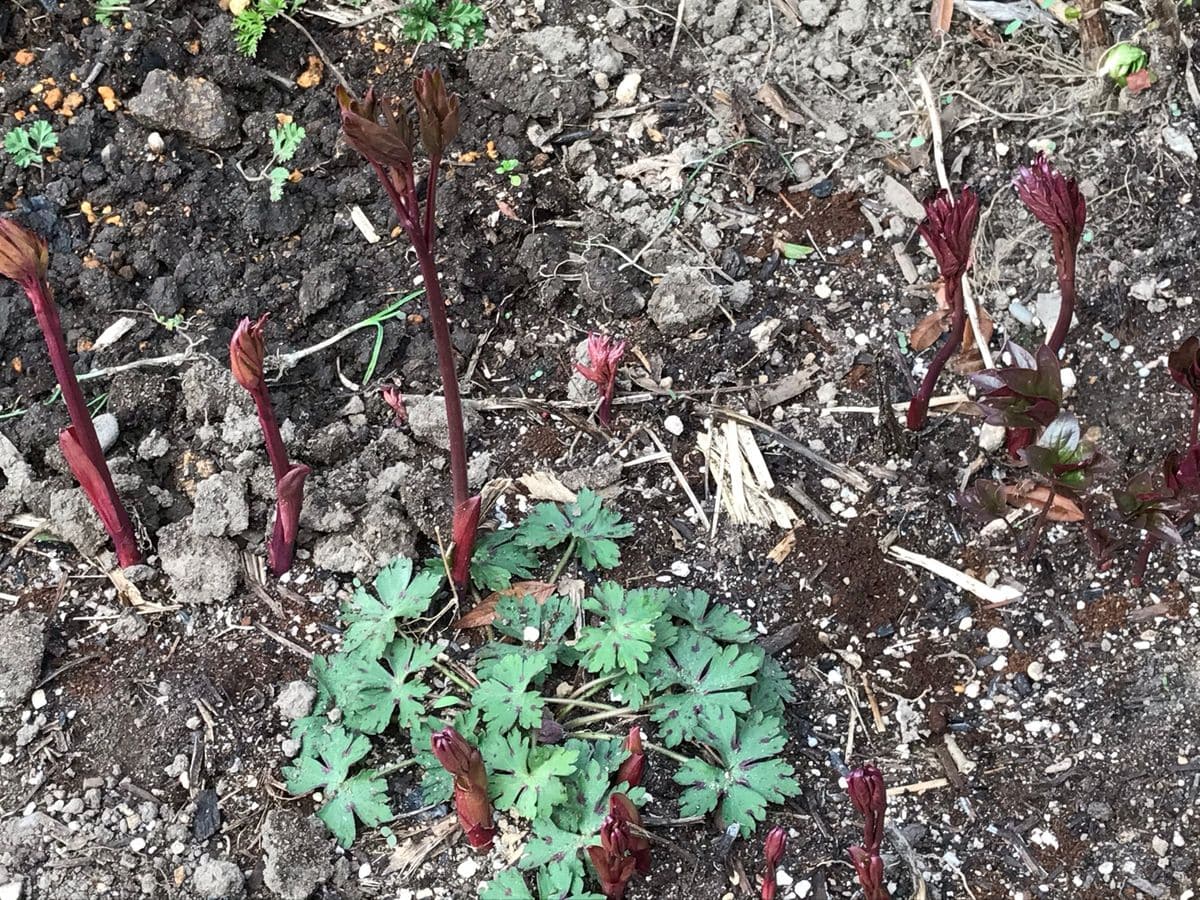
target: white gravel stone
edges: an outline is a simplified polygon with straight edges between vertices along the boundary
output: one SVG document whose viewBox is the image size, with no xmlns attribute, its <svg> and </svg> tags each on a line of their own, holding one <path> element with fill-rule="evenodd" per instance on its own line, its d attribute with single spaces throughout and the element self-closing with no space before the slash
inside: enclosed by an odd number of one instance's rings
<svg viewBox="0 0 1200 900">
<path fill-rule="evenodd" d="M 989 647 L 994 650 L 1000 650 L 1008 647 L 1011 642 L 1011 638 L 1009 634 L 1005 629 L 998 627 L 991 628 L 987 635 L 987 639 Z"/>
<path fill-rule="evenodd" d="M 478 864 L 474 859 L 468 858 L 458 865 L 457 870 L 459 877 L 465 880 L 473 877 L 478 870 Z"/>
<path fill-rule="evenodd" d="M 1026 673 L 1029 678 L 1035 682 L 1039 682 L 1045 678 L 1045 665 L 1039 661 L 1035 660 L 1028 665 Z"/>
<path fill-rule="evenodd" d="M 664 428 L 671 434 L 675 436 L 682 436 L 684 429 L 682 421 L 678 415 L 669 415 L 664 420 Z"/>
</svg>

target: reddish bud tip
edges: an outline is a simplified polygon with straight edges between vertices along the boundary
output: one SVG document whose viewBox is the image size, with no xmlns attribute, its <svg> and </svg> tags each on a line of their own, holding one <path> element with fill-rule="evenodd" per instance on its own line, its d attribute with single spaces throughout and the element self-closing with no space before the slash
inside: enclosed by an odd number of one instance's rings
<svg viewBox="0 0 1200 900">
<path fill-rule="evenodd" d="M 764 846 L 764 870 L 762 882 L 761 900 L 774 900 L 777 890 L 776 870 L 782 860 L 786 848 L 787 834 L 785 829 L 777 826 L 771 830 L 766 839 Z"/>
<path fill-rule="evenodd" d="M 459 98 L 455 95 L 449 95 L 440 71 L 434 68 L 426 68 L 414 83 L 414 87 L 421 139 L 427 154 L 432 158 L 441 158 L 445 149 L 453 140 L 459 129 Z"/>
<path fill-rule="evenodd" d="M 253 321 L 247 317 L 241 320 L 230 341 L 230 364 L 234 378 L 243 388 L 253 393 L 262 389 L 264 385 L 264 366 L 265 346 L 263 333 L 268 314 L 264 314 L 258 320 Z"/>
<path fill-rule="evenodd" d="M 48 269 L 48 251 L 46 243 L 41 237 L 10 219 L 1 219 L 0 224 L 0 274 L 18 283 L 27 290 L 36 282 L 45 279 Z"/>
<path fill-rule="evenodd" d="M 587 347 L 590 365 L 575 364 L 575 369 L 587 379 L 596 385 L 601 398 L 597 412 L 598 418 L 603 425 L 607 426 L 611 424 L 611 407 L 615 389 L 617 367 L 627 348 L 627 343 L 599 333 L 589 333 Z"/>
<path fill-rule="evenodd" d="M 381 394 L 384 401 L 393 411 L 397 425 L 403 425 L 407 423 L 408 419 L 408 412 L 403 394 L 399 388 L 394 386 L 387 386 L 382 389 Z"/>
<path fill-rule="evenodd" d="M 886 789 L 882 774 L 878 768 L 871 764 L 867 764 L 852 771 L 848 779 L 848 792 L 853 804 L 860 814 L 864 816 L 864 831 L 863 844 L 871 853 L 877 853 L 882 841 L 884 820 L 886 808 Z"/>
<path fill-rule="evenodd" d="M 452 775 L 454 782 L 454 801 L 461 826 L 472 848 L 486 850 L 492 846 L 495 834 L 491 804 L 488 795 L 487 776 L 481 754 L 451 726 L 431 736 L 431 749 L 440 764 Z"/>
<path fill-rule="evenodd" d="M 646 762 L 645 754 L 643 750 L 642 737 L 640 728 L 636 725 L 631 727 L 630 731 L 623 745 L 630 755 L 624 760 L 614 775 L 613 784 L 626 783 L 630 788 L 640 786 L 644 777 Z"/>
<path fill-rule="evenodd" d="M 959 279 L 969 266 L 972 242 L 978 219 L 979 206 L 978 197 L 970 187 L 964 187 L 957 201 L 945 190 L 940 191 L 931 199 L 925 202 L 926 220 L 917 228 L 936 259 L 940 273 L 947 282 Z"/>
<path fill-rule="evenodd" d="M 364 99 L 360 101 L 353 98 L 345 88 L 339 86 L 336 92 L 346 143 L 374 164 L 402 169 L 412 167 L 413 135 L 408 115 L 401 109 L 399 115 L 390 101 L 376 98 L 373 89 L 368 91 Z M 384 120 L 381 125 L 378 118 L 380 110 Z"/>
<path fill-rule="evenodd" d="M 1086 218 L 1086 202 L 1075 179 L 1066 177 L 1054 167 L 1044 153 L 1039 152 L 1030 167 L 1021 167 L 1014 181 L 1014 186 L 1021 201 L 1040 222 L 1053 232 L 1056 238 L 1076 247 L 1084 229 Z"/>
</svg>

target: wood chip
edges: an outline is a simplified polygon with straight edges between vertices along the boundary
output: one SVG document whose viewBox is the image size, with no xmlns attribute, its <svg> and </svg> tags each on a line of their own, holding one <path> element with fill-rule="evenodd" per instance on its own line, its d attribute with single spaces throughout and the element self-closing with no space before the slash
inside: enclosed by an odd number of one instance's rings
<svg viewBox="0 0 1200 900">
<path fill-rule="evenodd" d="M 540 471 L 524 475 L 517 479 L 518 483 L 525 488 L 531 499 L 565 503 L 574 502 L 577 498 L 576 493 L 567 488 L 553 472 Z"/>
<path fill-rule="evenodd" d="M 970 593 L 977 597 L 990 603 L 1003 604 L 1011 602 L 1024 594 L 1023 588 L 1013 585 L 1000 584 L 993 587 L 949 565 L 927 556 L 906 549 L 894 544 L 888 550 L 888 555 L 900 562 L 918 566 Z"/>
<path fill-rule="evenodd" d="M 493 624 L 496 618 L 496 610 L 499 600 L 505 597 L 533 597 L 540 606 L 556 591 L 556 584 L 538 581 L 515 582 L 509 588 L 490 594 L 453 624 L 454 629 L 462 630 Z"/>
<path fill-rule="evenodd" d="M 351 210 L 351 220 L 370 244 L 377 244 L 381 239 L 379 235 L 367 217 L 364 211 L 356 203 Z"/>
</svg>

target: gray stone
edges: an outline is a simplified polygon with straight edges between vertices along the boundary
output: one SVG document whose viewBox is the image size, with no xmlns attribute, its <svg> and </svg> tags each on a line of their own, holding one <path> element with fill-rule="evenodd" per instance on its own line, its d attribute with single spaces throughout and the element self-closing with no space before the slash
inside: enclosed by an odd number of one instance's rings
<svg viewBox="0 0 1200 900">
<path fill-rule="evenodd" d="M 408 424 L 413 435 L 417 440 L 448 452 L 450 446 L 444 402 L 441 397 L 425 397 L 408 404 L 409 415 Z M 464 431 L 469 434 L 479 415 L 469 403 L 463 403 Z"/>
<path fill-rule="evenodd" d="M 590 465 L 573 469 L 562 473 L 561 479 L 564 485 L 573 491 L 580 491 L 586 488 L 596 490 L 610 486 L 620 480 L 623 469 L 620 460 L 605 455 Z"/>
<path fill-rule="evenodd" d="M 20 707 L 33 689 L 40 673 L 45 646 L 47 621 L 45 616 L 36 611 L 19 609 L 0 617 L 0 709 L 12 709 Z"/>
<path fill-rule="evenodd" d="M 705 279 L 702 273 L 687 266 L 672 266 L 652 294 L 647 305 L 647 312 L 663 334 L 686 334 L 710 320 L 717 314 L 721 291 Z"/>
<path fill-rule="evenodd" d="M 1038 292 L 1036 300 L 1036 317 L 1047 331 L 1053 330 L 1056 324 L 1061 311 L 1062 301 L 1060 292 L 1056 289 L 1048 292 Z M 1073 312 L 1071 326 L 1072 328 L 1078 325 L 1078 318 Z"/>
<path fill-rule="evenodd" d="M 224 539 L 198 534 L 192 531 L 188 518 L 160 529 L 158 551 L 162 567 L 170 579 L 175 598 L 184 605 L 203 604 L 226 600 L 233 595 L 238 585 L 240 569 L 238 555 L 232 543 Z"/>
<path fill-rule="evenodd" d="M 326 828 L 314 817 L 303 817 L 289 810 L 273 810 L 266 816 L 261 835 L 261 841 L 265 856 L 263 875 L 266 886 L 277 896 L 286 900 L 305 900 L 333 874 L 333 867 L 330 861 Z"/>
<path fill-rule="evenodd" d="M 311 712 L 316 696 L 316 689 L 303 680 L 295 680 L 286 684 L 280 691 L 275 704 L 284 720 L 294 721 L 306 716 Z"/>
<path fill-rule="evenodd" d="M 242 398 L 236 398 L 230 402 L 226 408 L 221 430 L 221 440 L 231 447 L 242 448 L 262 443 L 261 427 L 252 401 Z"/>
<path fill-rule="evenodd" d="M 236 145 L 239 140 L 239 121 L 236 109 L 213 82 L 194 77 L 182 79 L 167 70 L 155 69 L 148 74 L 138 95 L 129 100 L 127 109 L 131 116 L 145 127 L 161 131 L 172 131 L 180 134 L 191 143 L 207 148 L 224 148 Z"/>
<path fill-rule="evenodd" d="M 560 66 L 569 60 L 582 58 L 585 51 L 585 45 L 583 40 L 574 29 L 566 26 L 546 26 L 519 36 L 523 42 L 552 66 Z"/>
<path fill-rule="evenodd" d="M 192 877 L 192 886 L 196 893 L 207 900 L 233 900 L 244 896 L 244 879 L 242 871 L 237 864 L 229 860 L 222 860 L 203 857 L 198 865 Z"/>
<path fill-rule="evenodd" d="M 246 479 L 235 472 L 219 472 L 200 482 L 196 489 L 191 529 L 197 534 L 219 537 L 226 535 L 237 535 L 249 527 L 249 508 L 246 497 Z"/>
<path fill-rule="evenodd" d="M 597 39 L 592 42 L 589 49 L 589 64 L 593 72 L 598 72 L 611 77 L 619 76 L 624 70 L 625 64 L 624 58 L 607 40 Z"/>
<path fill-rule="evenodd" d="M 150 461 L 161 458 L 169 452 L 170 444 L 166 437 L 156 429 L 142 439 L 137 448 L 137 454 L 140 459 Z"/>
<path fill-rule="evenodd" d="M 108 538 L 100 519 L 81 488 L 72 487 L 54 491 L 50 497 L 50 516 L 55 534 L 73 545 L 84 555 L 93 555 L 106 545 Z"/>
<path fill-rule="evenodd" d="M 353 534 L 345 532 L 325 535 L 318 539 L 311 550 L 314 564 L 333 572 L 348 573 L 364 577 L 371 575 L 398 555 L 413 555 L 416 548 L 411 526 L 398 501 L 391 497 L 382 496 L 374 499 L 358 514 L 359 526 Z"/>
<path fill-rule="evenodd" d="M 802 0 L 796 7 L 797 12 L 804 25 L 815 28 L 822 27 L 828 19 L 830 12 L 829 4 L 820 0 Z"/>
<path fill-rule="evenodd" d="M 219 419 L 223 416 L 228 405 L 236 395 L 245 392 L 234 381 L 227 367 L 223 367 L 209 359 L 201 358 L 184 370 L 181 379 L 185 416 L 190 424 L 197 425 Z"/>
<path fill-rule="evenodd" d="M 140 640 L 148 631 L 148 625 L 145 619 L 133 609 L 124 609 L 110 627 L 110 633 L 120 641 L 133 641 Z"/>
<path fill-rule="evenodd" d="M 20 509 L 27 492 L 32 492 L 35 488 L 32 470 L 14 444 L 4 435 L 0 433 L 0 473 L 3 473 L 5 484 L 0 490 L 0 518 L 7 518 Z"/>
<path fill-rule="evenodd" d="M 102 452 L 107 453 L 115 444 L 119 436 L 119 424 L 116 416 L 110 413 L 103 413 L 93 418 L 93 423 Z"/>
</svg>

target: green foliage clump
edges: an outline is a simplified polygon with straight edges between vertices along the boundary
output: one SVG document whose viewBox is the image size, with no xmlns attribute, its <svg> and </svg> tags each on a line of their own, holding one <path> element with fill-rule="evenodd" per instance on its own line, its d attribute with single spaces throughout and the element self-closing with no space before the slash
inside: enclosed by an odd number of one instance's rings
<svg viewBox="0 0 1200 900">
<path fill-rule="evenodd" d="M 380 572 L 371 587 L 360 584 L 342 606 L 343 642 L 339 652 L 312 660 L 317 700 L 312 714 L 293 725 L 302 750 L 283 774 L 293 793 L 321 791 L 320 817 L 344 846 L 352 842 L 359 827 L 378 827 L 391 819 L 384 774 L 399 767 L 420 766 L 423 798 L 428 805 L 448 801 L 454 786 L 431 752 L 430 735 L 451 725 L 480 752 L 487 767 L 492 804 L 528 829 L 527 847 L 516 866 L 499 872 L 479 890 L 484 900 L 602 900 L 589 886 L 585 849 L 595 845 L 614 790 L 641 804 L 646 792 L 612 780 L 630 752 L 622 745 L 630 716 L 648 716 L 651 736 L 671 748 L 663 757 L 681 761 L 672 778 L 683 786 L 680 815 L 717 813 L 746 837 L 765 819 L 767 806 L 799 793 L 791 766 L 779 757 L 787 743 L 781 716 L 794 691 L 780 665 L 755 644 L 749 622 L 697 589 L 625 588 L 611 580 L 599 582 L 581 602 L 556 594 L 516 590 L 497 598 L 492 639 L 452 669 L 443 655 L 444 646 L 421 636 L 445 589 L 441 561 L 418 566 L 399 558 Z M 592 492 L 584 490 L 573 503 L 536 505 L 520 525 L 482 538 L 471 572 L 475 585 L 497 592 L 542 571 L 551 563 L 538 552 L 557 551 L 556 574 L 572 561 L 589 570 L 614 568 L 621 558 L 615 541 L 634 530 Z M 385 732 L 409 738 L 410 758 L 390 765 L 371 749 L 371 737 Z M 593 730 L 612 720 L 625 720 L 614 733 Z M 597 701 L 605 689 L 619 706 Z M 561 685 L 577 685 L 564 696 Z"/>
<path fill-rule="evenodd" d="M 443 5 L 437 0 L 412 0 L 399 10 L 404 38 L 419 43 L 426 43 L 442 40 L 455 49 L 472 49 L 483 42 L 486 28 L 483 11 L 479 6 L 466 0 L 448 0 Z"/>
<path fill-rule="evenodd" d="M 232 19 L 231 27 L 235 42 L 240 52 L 249 57 L 256 57 L 260 40 L 265 36 L 269 22 L 282 14 L 294 15 L 303 5 L 306 0 L 255 0 Z"/>
<path fill-rule="evenodd" d="M 25 168 L 35 164 L 40 166 L 43 160 L 43 152 L 57 146 L 58 138 L 49 122 L 39 120 L 31 122 L 28 126 L 13 127 L 5 135 L 3 144 L 6 152 L 11 156 L 18 167 Z"/>
<path fill-rule="evenodd" d="M 291 161 L 306 136 L 306 129 L 290 120 L 271 130 L 269 134 L 272 145 L 272 161 L 274 165 L 267 174 L 270 185 L 270 198 L 273 203 L 282 199 L 284 186 L 290 177 L 290 170 L 282 164 Z"/>
</svg>

